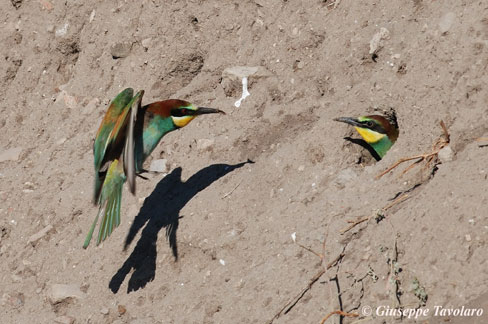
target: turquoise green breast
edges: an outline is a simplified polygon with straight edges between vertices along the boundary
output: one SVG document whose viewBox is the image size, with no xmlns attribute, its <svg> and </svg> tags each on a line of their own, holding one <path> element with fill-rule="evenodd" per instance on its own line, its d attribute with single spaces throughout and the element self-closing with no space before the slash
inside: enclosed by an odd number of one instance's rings
<svg viewBox="0 0 488 324">
<path fill-rule="evenodd" d="M 393 144 L 389 138 L 387 137 L 389 136 L 385 136 L 380 140 L 378 141 L 373 143 L 369 143 L 370 146 L 377 152 L 380 157 L 381 158 L 385 157 L 384 156 L 387 152 L 392 146 Z"/>
<path fill-rule="evenodd" d="M 152 152 L 157 146 L 164 135 L 176 129 L 171 117 L 164 118 L 156 114 L 146 125 L 143 130 L 142 139 L 142 146 L 143 150 L 141 155 L 140 148 L 136 146 L 136 157 L 137 161 L 136 166 L 137 171 L 140 171 L 142 169 L 142 165 L 145 160 Z"/>
</svg>

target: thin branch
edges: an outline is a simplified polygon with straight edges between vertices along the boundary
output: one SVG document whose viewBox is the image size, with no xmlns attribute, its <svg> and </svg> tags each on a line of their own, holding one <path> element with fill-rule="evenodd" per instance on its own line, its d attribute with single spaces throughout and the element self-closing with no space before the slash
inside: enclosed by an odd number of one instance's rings
<svg viewBox="0 0 488 324">
<path fill-rule="evenodd" d="M 382 208 L 383 211 L 386 211 L 395 205 L 409 198 L 409 195 L 406 193 L 396 198 L 394 201 Z"/>
<path fill-rule="evenodd" d="M 347 232 L 359 224 L 364 223 L 362 222 L 368 221 L 371 217 L 372 216 L 368 216 L 366 217 L 360 218 L 354 221 L 352 221 L 352 224 L 351 224 L 347 227 L 341 230 L 340 233 L 343 234 Z M 348 222 L 350 222 L 349 220 Z"/>
<path fill-rule="evenodd" d="M 425 166 L 429 166 L 432 161 L 437 158 L 439 151 L 450 143 L 450 136 L 445 124 L 441 119 L 440 124 L 441 128 L 442 126 L 443 134 L 444 138 L 439 138 L 432 146 L 432 150 L 430 153 L 426 153 L 417 155 L 411 157 L 401 158 L 386 170 L 379 174 L 376 179 L 380 178 L 391 171 L 397 167 L 401 164 L 405 162 L 413 160 L 417 160 L 407 167 L 402 173 L 402 175 L 404 174 L 423 161 L 426 162 Z"/>
<path fill-rule="evenodd" d="M 306 287 L 299 292 L 296 296 L 286 303 L 274 317 L 269 321 L 265 324 L 271 324 L 274 320 L 278 318 L 283 314 L 287 314 L 300 300 L 304 296 L 306 292 L 310 290 L 315 282 L 317 282 L 320 278 L 326 271 L 334 266 L 343 258 L 345 254 L 341 253 L 332 261 L 327 265 L 326 269 L 321 269 L 317 274 L 312 277 Z"/>
<path fill-rule="evenodd" d="M 321 321 L 320 324 L 324 324 L 327 320 L 328 319 L 333 315 L 338 315 L 346 317 L 357 317 L 360 315 L 356 313 L 347 313 L 339 310 L 335 310 L 337 311 L 334 311 L 325 316 Z"/>
<path fill-rule="evenodd" d="M 242 182 L 242 179 L 234 188 L 223 196 L 222 197 L 221 199 L 223 199 L 229 196 L 239 187 Z"/>
</svg>

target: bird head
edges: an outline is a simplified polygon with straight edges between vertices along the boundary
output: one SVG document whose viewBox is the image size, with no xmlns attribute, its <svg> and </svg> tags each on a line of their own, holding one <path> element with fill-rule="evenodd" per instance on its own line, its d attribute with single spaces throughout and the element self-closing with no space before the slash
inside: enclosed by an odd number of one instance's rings
<svg viewBox="0 0 488 324">
<path fill-rule="evenodd" d="M 224 114 L 226 113 L 218 109 L 202 107 L 198 107 L 186 101 L 180 100 L 173 100 L 170 110 L 170 115 L 175 126 L 179 128 L 183 127 L 190 123 L 195 117 L 200 115 L 218 113 Z"/>
<path fill-rule="evenodd" d="M 383 157 L 387 150 L 394 144 L 397 139 L 399 134 L 398 125 L 394 115 L 386 117 L 378 115 L 370 115 L 366 116 L 362 116 L 357 118 L 346 117 L 334 118 L 335 121 L 343 122 L 353 126 L 367 143 L 372 146 L 379 155 Z"/>
</svg>

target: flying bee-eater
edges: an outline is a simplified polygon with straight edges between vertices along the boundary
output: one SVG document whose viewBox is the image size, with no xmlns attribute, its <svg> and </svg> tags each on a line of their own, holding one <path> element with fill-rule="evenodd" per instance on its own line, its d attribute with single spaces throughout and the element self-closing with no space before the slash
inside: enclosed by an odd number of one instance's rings
<svg viewBox="0 0 488 324">
<path fill-rule="evenodd" d="M 117 95 L 110 105 L 97 133 L 94 144 L 95 186 L 93 200 L 95 204 L 99 205 L 99 210 L 82 247 L 87 248 L 91 240 L 92 235 L 100 216 L 102 216 L 97 241 L 97 245 L 108 237 L 120 223 L 120 210 L 123 184 L 128 180 L 130 192 L 135 193 L 135 175 L 143 171 L 142 164 L 156 147 L 164 135 L 187 125 L 197 116 L 205 114 L 219 113 L 226 114 L 222 111 L 212 108 L 198 107 L 184 100 L 173 99 L 155 102 L 141 107 L 141 103 L 144 91 L 139 91 L 134 97 L 132 88 L 127 88 Z"/>
<path fill-rule="evenodd" d="M 357 131 L 368 145 L 371 146 L 378 155 L 380 159 L 384 157 L 387 152 L 395 142 L 397 140 L 399 133 L 398 125 L 394 113 L 390 116 L 386 117 L 379 115 L 372 115 L 357 117 L 359 118 L 346 117 L 334 118 L 335 121 L 343 122 L 348 124 L 354 126 Z"/>
</svg>

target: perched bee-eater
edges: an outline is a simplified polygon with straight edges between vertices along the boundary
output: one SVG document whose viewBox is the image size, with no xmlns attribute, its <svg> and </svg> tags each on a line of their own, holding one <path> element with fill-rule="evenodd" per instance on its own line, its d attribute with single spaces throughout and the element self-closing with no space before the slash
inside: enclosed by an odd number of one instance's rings
<svg viewBox="0 0 488 324">
<path fill-rule="evenodd" d="M 358 118 L 345 117 L 335 118 L 335 121 L 343 122 L 354 126 L 355 128 L 367 144 L 371 146 L 378 155 L 381 160 L 398 138 L 399 132 L 398 126 L 395 115 L 393 114 L 390 116 L 386 117 L 378 115 L 374 115 L 362 116 Z"/>
<path fill-rule="evenodd" d="M 97 240 L 97 245 L 111 234 L 114 228 L 120 224 L 120 209 L 123 184 L 127 179 L 131 193 L 135 193 L 135 176 L 143 171 L 142 164 L 155 148 L 165 134 L 189 124 L 196 116 L 204 114 L 219 113 L 225 114 L 223 111 L 211 108 L 197 107 L 186 101 L 174 99 L 156 102 L 140 107 L 144 91 L 139 91 L 134 97 L 132 88 L 127 88 L 117 95 L 110 105 L 97 133 L 94 144 L 95 189 L 93 200 L 95 204 L 99 205 L 99 210 L 82 247 L 86 248 L 89 244 L 95 227 L 100 216 L 102 217 Z"/>
</svg>

